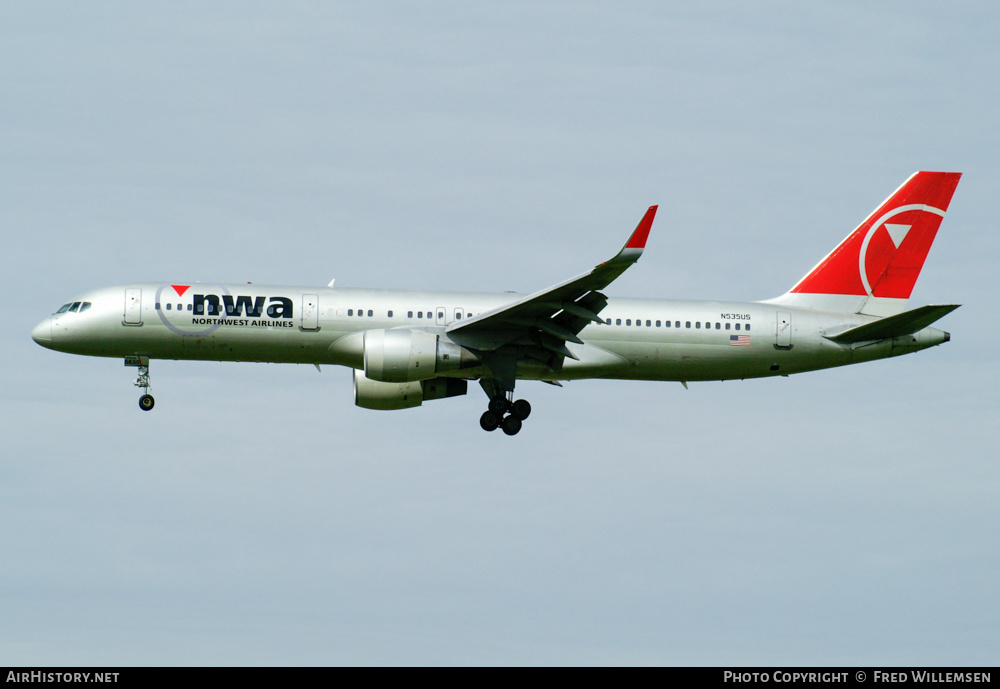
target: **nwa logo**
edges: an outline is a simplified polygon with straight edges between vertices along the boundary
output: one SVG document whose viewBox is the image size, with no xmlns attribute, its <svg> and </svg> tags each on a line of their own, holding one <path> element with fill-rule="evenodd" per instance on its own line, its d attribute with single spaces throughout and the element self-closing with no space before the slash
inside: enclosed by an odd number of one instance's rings
<svg viewBox="0 0 1000 689">
<path fill-rule="evenodd" d="M 193 313 L 197 316 L 221 316 L 224 308 L 225 317 L 235 317 L 260 318 L 263 314 L 272 319 L 293 319 L 293 303 L 291 299 L 284 297 L 255 297 L 240 295 L 210 295 L 196 294 L 193 297 Z"/>
<path fill-rule="evenodd" d="M 157 304 L 165 303 L 167 308 L 158 308 L 156 312 L 162 324 L 195 346 L 212 347 L 213 337 L 221 327 L 281 329 L 294 327 L 294 316 L 293 301 L 289 298 L 281 296 L 268 297 L 231 294 L 224 285 L 219 288 L 222 294 L 198 294 L 188 295 L 191 300 L 188 304 L 189 319 L 182 319 L 180 305 L 172 312 L 168 307 L 173 303 L 173 295 L 183 298 L 191 285 L 171 285 L 162 285 L 157 289 L 155 300 Z"/>
</svg>

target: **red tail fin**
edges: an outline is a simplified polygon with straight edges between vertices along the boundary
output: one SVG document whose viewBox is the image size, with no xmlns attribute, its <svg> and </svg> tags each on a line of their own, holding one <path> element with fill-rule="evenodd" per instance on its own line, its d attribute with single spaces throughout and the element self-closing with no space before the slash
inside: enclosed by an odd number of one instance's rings
<svg viewBox="0 0 1000 689">
<path fill-rule="evenodd" d="M 871 303 L 883 300 L 905 307 L 960 178 L 961 173 L 929 172 L 916 172 L 836 248 L 792 288 L 787 296 L 800 295 L 787 300 L 822 308 L 842 309 L 833 304 L 858 303 L 857 310 L 880 315 L 899 310 L 895 307 L 880 308 Z M 822 299 L 827 294 L 834 299 Z M 836 297 L 855 297 L 846 300 Z"/>
</svg>

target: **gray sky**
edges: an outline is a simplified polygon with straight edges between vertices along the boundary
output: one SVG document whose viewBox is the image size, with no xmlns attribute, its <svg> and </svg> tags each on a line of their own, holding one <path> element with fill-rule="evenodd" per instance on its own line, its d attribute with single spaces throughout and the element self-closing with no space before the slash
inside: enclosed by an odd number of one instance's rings
<svg viewBox="0 0 1000 689">
<path fill-rule="evenodd" d="M 23 665 L 520 663 L 753 664 L 993 664 L 1000 646 L 997 341 L 998 94 L 1000 10 L 986 3 L 509 3 L 367 3 L 8 3 L 0 4 L 0 275 L 8 305 L 0 342 L 0 659 Z M 123 362 L 54 353 L 31 342 L 30 327 L 78 291 L 132 281 L 215 281 L 436 289 L 533 291 L 579 273 L 615 253 L 649 204 L 662 205 L 643 260 L 610 288 L 610 296 L 762 300 L 784 292 L 909 175 L 920 168 L 965 172 L 912 302 L 964 304 L 940 324 L 954 336 L 948 345 L 897 359 L 774 380 L 692 384 L 587 381 L 556 388 L 526 381 L 517 388 L 535 409 L 516 439 L 480 431 L 477 421 L 487 399 L 480 392 L 392 414 L 354 408 L 349 371 L 327 367 L 155 361 L 152 370 L 157 410 L 144 415 Z"/>
</svg>

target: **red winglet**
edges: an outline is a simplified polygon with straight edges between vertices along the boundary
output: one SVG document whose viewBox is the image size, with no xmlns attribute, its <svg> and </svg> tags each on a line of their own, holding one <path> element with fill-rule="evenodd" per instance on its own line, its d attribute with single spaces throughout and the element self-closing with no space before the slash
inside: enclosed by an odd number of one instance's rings
<svg viewBox="0 0 1000 689">
<path fill-rule="evenodd" d="M 644 249 L 645 245 L 647 241 L 658 206 L 653 204 L 647 211 L 639 223 L 625 246 L 626 249 Z"/>
</svg>

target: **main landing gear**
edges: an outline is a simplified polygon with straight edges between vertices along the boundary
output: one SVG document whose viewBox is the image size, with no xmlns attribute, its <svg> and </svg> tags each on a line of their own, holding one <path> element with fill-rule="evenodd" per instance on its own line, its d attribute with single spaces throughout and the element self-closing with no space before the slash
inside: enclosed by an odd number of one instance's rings
<svg viewBox="0 0 1000 689">
<path fill-rule="evenodd" d="M 138 368 L 138 376 L 134 384 L 137 387 L 142 387 L 144 393 L 139 400 L 139 407 L 144 411 L 149 411 L 153 409 L 155 402 L 153 396 L 149 394 L 150 385 L 149 364 L 149 358 L 144 356 L 130 356 L 125 358 L 125 366 Z"/>
<path fill-rule="evenodd" d="M 488 409 L 480 418 L 480 427 L 489 432 L 501 428 L 506 435 L 513 436 L 521 430 L 522 423 L 531 414 L 531 405 L 524 399 L 513 400 L 515 380 L 516 360 L 511 358 L 505 359 L 496 358 L 490 366 L 495 376 L 480 378 L 480 384 L 489 399 Z"/>
<path fill-rule="evenodd" d="M 527 419 L 531 411 L 531 406 L 526 400 L 522 399 L 511 401 L 505 396 L 497 396 L 490 399 L 488 410 L 481 415 L 480 422 L 481 427 L 487 431 L 494 431 L 499 427 L 508 435 L 516 435 L 521 429 L 523 420 Z"/>
</svg>

